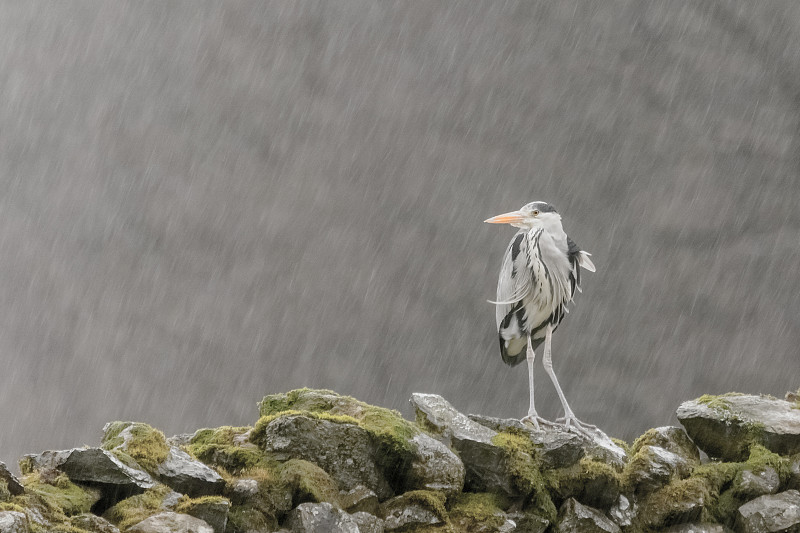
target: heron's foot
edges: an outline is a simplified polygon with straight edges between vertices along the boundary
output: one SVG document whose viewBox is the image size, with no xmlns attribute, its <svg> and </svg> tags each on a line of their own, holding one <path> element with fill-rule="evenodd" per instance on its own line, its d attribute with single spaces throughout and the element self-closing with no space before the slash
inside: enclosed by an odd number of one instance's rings
<svg viewBox="0 0 800 533">
<path fill-rule="evenodd" d="M 527 424 L 532 425 L 537 430 L 541 430 L 542 426 L 547 427 L 554 427 L 558 425 L 551 421 L 545 419 L 540 416 L 534 412 L 529 414 L 521 419 L 520 422 L 523 424 Z"/>
<path fill-rule="evenodd" d="M 556 423 L 563 423 L 566 430 L 568 431 L 572 431 L 580 435 L 591 438 L 598 427 L 581 421 L 572 413 L 568 413 L 566 416 L 557 418 Z"/>
</svg>

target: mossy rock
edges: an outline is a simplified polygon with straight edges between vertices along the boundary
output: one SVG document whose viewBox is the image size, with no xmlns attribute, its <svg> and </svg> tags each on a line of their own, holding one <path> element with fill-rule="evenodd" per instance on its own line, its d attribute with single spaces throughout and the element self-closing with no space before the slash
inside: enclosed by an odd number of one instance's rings
<svg viewBox="0 0 800 533">
<path fill-rule="evenodd" d="M 499 495 L 488 493 L 462 493 L 448 501 L 448 514 L 453 527 L 458 531 L 482 531 L 489 532 L 497 530 L 506 522 L 506 516 L 503 509 L 507 505 L 507 501 Z"/>
<path fill-rule="evenodd" d="M 382 447 L 385 454 L 390 462 L 403 461 L 413 451 L 409 441 L 420 431 L 412 423 L 404 419 L 398 411 L 370 405 L 348 396 L 342 396 L 330 390 L 298 389 L 284 394 L 268 395 L 259 404 L 260 417 L 270 417 L 277 416 L 293 411 L 308 413 L 326 414 L 333 417 L 341 416 L 347 418 L 337 419 L 344 423 L 353 421 L 375 437 Z M 262 427 L 269 419 L 260 423 Z"/>
<path fill-rule="evenodd" d="M 584 457 L 577 464 L 567 468 L 551 470 L 545 473 L 545 479 L 548 487 L 559 505 L 569 498 L 574 498 L 581 503 L 596 508 L 607 510 L 617 501 L 622 483 L 622 475 L 606 463 L 596 461 L 588 457 Z"/>
<path fill-rule="evenodd" d="M 386 529 L 406 532 L 439 531 L 452 531 L 448 513 L 445 506 L 446 496 L 441 492 L 422 490 L 407 492 L 388 501 L 383 504 L 383 511 Z"/>
<path fill-rule="evenodd" d="M 505 454 L 504 466 L 509 475 L 514 486 L 520 495 L 524 497 L 526 502 L 526 510 L 542 517 L 551 522 L 556 518 L 557 511 L 548 491 L 548 486 L 541 472 L 541 463 L 537 455 L 536 449 L 526 432 L 510 428 L 499 433 L 492 439 L 492 443 L 502 449 Z"/>
<path fill-rule="evenodd" d="M 165 510 L 164 501 L 167 495 L 173 491 L 165 485 L 159 485 L 142 493 L 127 498 L 117 503 L 105 512 L 104 517 L 106 518 L 123 530 L 149 517 L 159 513 Z"/>
<path fill-rule="evenodd" d="M 231 506 L 230 502 L 227 498 L 219 496 L 204 496 L 196 498 L 191 498 L 184 496 L 179 501 L 175 508 L 175 512 L 189 515 L 202 520 L 209 524 L 215 531 L 221 533 L 225 531 L 228 518 L 228 514 Z"/>
<path fill-rule="evenodd" d="M 638 528 L 659 530 L 675 524 L 697 521 L 703 514 L 704 509 L 711 501 L 713 497 L 707 480 L 700 477 L 694 477 L 682 480 L 676 480 L 651 494 L 641 503 L 639 512 L 634 523 Z"/>
<path fill-rule="evenodd" d="M 339 496 L 339 488 L 335 480 L 321 468 L 311 462 L 299 459 L 291 459 L 280 465 L 278 469 L 279 483 L 291 490 L 293 507 L 305 502 L 316 503 L 327 502 L 340 507 Z"/>
<path fill-rule="evenodd" d="M 226 529 L 226 533 L 246 533 L 254 531 L 273 531 L 278 529 L 278 521 L 275 517 L 249 505 L 233 505 L 228 513 L 228 521 Z"/>
<path fill-rule="evenodd" d="M 116 421 L 108 423 L 104 428 L 104 434 L 101 444 L 102 448 L 113 453 L 124 463 L 133 467 L 139 466 L 151 474 L 156 475 L 157 466 L 165 461 L 169 453 L 169 447 L 162 432 L 145 423 Z M 136 464 L 129 464 L 128 456 L 134 460 Z"/>
<path fill-rule="evenodd" d="M 234 474 L 250 468 L 266 465 L 270 460 L 256 445 L 249 442 L 248 437 L 252 427 L 240 427 L 224 426 L 219 428 L 198 430 L 192 437 L 187 447 L 188 451 L 198 459 L 204 463 L 221 467 Z"/>
</svg>

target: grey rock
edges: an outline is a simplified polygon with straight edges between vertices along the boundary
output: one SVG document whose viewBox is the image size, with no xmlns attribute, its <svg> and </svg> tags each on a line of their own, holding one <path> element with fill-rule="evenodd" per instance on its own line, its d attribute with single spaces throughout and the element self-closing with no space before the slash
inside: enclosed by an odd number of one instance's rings
<svg viewBox="0 0 800 533">
<path fill-rule="evenodd" d="M 356 521 L 347 513 L 334 507 L 329 503 L 304 503 L 299 505 L 289 513 L 285 524 L 293 533 L 359 533 L 359 528 Z"/>
<path fill-rule="evenodd" d="M 465 466 L 456 454 L 451 451 L 447 446 L 424 433 L 419 433 L 410 440 L 413 456 L 405 481 L 406 490 L 420 489 L 441 491 L 449 495 L 459 493 L 463 489 L 465 478 Z"/>
<path fill-rule="evenodd" d="M 413 393 L 410 401 L 415 407 L 418 424 L 435 432 L 443 443 L 457 451 L 466 470 L 465 485 L 469 490 L 498 492 L 511 496 L 519 496 L 506 466 L 507 453 L 491 441 L 498 433 L 471 420 L 465 415 L 459 412 L 446 400 L 440 396 L 432 394 Z"/>
<path fill-rule="evenodd" d="M 2 511 L 0 514 L 0 533 L 28 533 L 29 529 L 27 517 L 24 513 L 13 511 Z"/>
<path fill-rule="evenodd" d="M 162 508 L 165 510 L 171 510 L 178 504 L 181 497 L 184 495 L 180 493 L 173 490 L 166 495 L 162 501 Z"/>
<path fill-rule="evenodd" d="M 230 507 L 230 502 L 224 499 L 220 499 L 215 501 L 195 503 L 191 507 L 186 513 L 205 522 L 212 527 L 215 533 L 224 533 L 228 518 L 228 514 Z"/>
<path fill-rule="evenodd" d="M 745 533 L 800 532 L 800 493 L 796 490 L 789 490 L 778 494 L 762 496 L 744 504 L 737 510 L 735 526 L 738 532 Z"/>
<path fill-rule="evenodd" d="M 222 494 L 225 484 L 223 478 L 215 471 L 201 462 L 194 459 L 185 452 L 174 446 L 171 446 L 166 460 L 157 466 L 157 474 L 160 481 L 175 490 L 193 497 Z"/>
<path fill-rule="evenodd" d="M 10 472 L 4 463 L 0 461 L 0 479 L 6 482 L 9 491 L 11 495 L 19 495 L 24 493 L 24 488 L 15 475 Z"/>
<path fill-rule="evenodd" d="M 611 465 L 618 469 L 622 469 L 627 459 L 625 451 L 611 440 L 602 430 L 590 430 L 590 436 L 569 432 L 560 424 L 554 427 L 542 427 L 538 430 L 516 419 L 501 419 L 477 415 L 469 415 L 470 419 L 496 431 L 501 431 L 512 428 L 526 432 L 538 449 L 542 459 L 543 467 L 547 469 L 567 467 L 575 463 L 585 455 L 598 459 Z"/>
<path fill-rule="evenodd" d="M 758 471 L 748 470 L 744 470 L 739 473 L 734 480 L 732 488 L 734 495 L 744 501 L 768 494 L 774 494 L 778 491 L 780 484 L 780 479 L 776 470 L 770 466 L 766 466 Z"/>
<path fill-rule="evenodd" d="M 660 447 L 678 455 L 685 459 L 691 465 L 696 465 L 700 463 L 700 458 L 698 449 L 684 429 L 673 426 L 664 426 L 648 430 L 639 440 L 632 451 L 634 454 L 643 446 L 647 445 Z"/>
<path fill-rule="evenodd" d="M 670 527 L 667 529 L 663 530 L 663 533 L 726 533 L 730 530 L 719 524 L 687 523 L 689 524 L 681 524 Z"/>
<path fill-rule="evenodd" d="M 70 450 L 54 451 L 47 451 L 37 455 L 26 455 L 25 458 L 35 470 L 48 469 L 54 469 L 62 471 L 73 481 L 113 485 L 122 490 L 140 491 L 154 487 L 156 483 L 150 475 L 140 469 L 133 468 L 124 464 L 111 453 L 100 448 L 78 448 Z"/>
<path fill-rule="evenodd" d="M 348 491 L 341 491 L 339 500 L 341 507 L 349 513 L 364 512 L 378 516 L 379 512 L 380 506 L 377 495 L 372 491 L 366 487 L 362 486 L 358 486 Z"/>
<path fill-rule="evenodd" d="M 436 511 L 420 501 L 409 498 L 405 495 L 400 495 L 384 503 L 383 509 L 384 517 L 384 527 L 386 531 L 391 531 L 403 528 L 409 528 L 413 527 L 438 524 L 443 523 L 443 519 L 438 515 Z"/>
<path fill-rule="evenodd" d="M 644 445 L 640 447 L 631 460 L 626 471 L 627 481 L 637 494 L 648 494 L 669 483 L 674 476 L 681 478 L 687 477 L 691 471 L 691 465 L 684 457 L 659 446 Z"/>
<path fill-rule="evenodd" d="M 800 454 L 799 454 L 790 459 L 789 474 L 789 479 L 787 485 L 787 489 L 793 489 L 800 490 Z"/>
<path fill-rule="evenodd" d="M 125 533 L 213 533 L 213 528 L 208 524 L 202 520 L 185 514 L 180 514 L 172 512 L 163 512 L 152 516 L 132 526 Z"/>
<path fill-rule="evenodd" d="M 536 515 L 528 513 L 517 512 L 507 513 L 507 519 L 514 527 L 508 531 L 516 533 L 544 533 L 551 523 L 546 519 Z"/>
<path fill-rule="evenodd" d="M 413 393 L 410 401 L 416 410 L 417 422 L 436 433 L 442 442 L 447 445 L 455 447 L 458 442 L 465 440 L 489 444 L 497 432 L 471 420 L 465 415 L 456 410 L 450 403 L 441 396 L 433 394 Z"/>
<path fill-rule="evenodd" d="M 769 450 L 782 455 L 789 455 L 800 452 L 800 410 L 794 408 L 792 403 L 774 398 L 748 395 L 718 396 L 710 405 L 694 400 L 682 403 L 676 412 L 677 416 L 689 435 L 699 448 L 712 457 L 717 457 L 727 461 L 740 461 L 746 459 L 748 445 L 754 441 L 763 445 Z"/>
<path fill-rule="evenodd" d="M 376 516 L 366 512 L 355 512 L 352 516 L 352 518 L 356 523 L 359 529 L 359 533 L 384 533 L 384 521 Z"/>
<path fill-rule="evenodd" d="M 70 521 L 72 526 L 80 528 L 93 533 L 119 533 L 119 529 L 114 524 L 103 518 L 90 513 L 85 513 L 75 516 L 73 516 Z"/>
<path fill-rule="evenodd" d="M 392 489 L 377 465 L 376 451 L 369 434 L 357 425 L 336 422 L 299 415 L 277 417 L 266 426 L 263 442 L 266 451 L 272 454 L 278 460 L 297 458 L 313 462 L 330 474 L 343 490 L 350 490 L 360 484 L 372 489 L 382 500 L 392 495 Z"/>
<path fill-rule="evenodd" d="M 617 500 L 617 501 L 610 509 L 608 513 L 609 516 L 615 523 L 621 527 L 627 527 L 631 525 L 637 513 L 638 507 L 635 502 L 631 502 L 626 496 L 620 495 Z"/>
<path fill-rule="evenodd" d="M 256 496 L 259 490 L 258 481 L 254 479 L 237 479 L 231 484 L 230 491 L 230 496 L 233 502 L 239 504 L 243 503 Z"/>
<path fill-rule="evenodd" d="M 580 460 L 586 453 L 584 446 L 584 439 L 573 433 L 557 428 L 544 428 L 538 431 L 516 419 L 502 419 L 472 414 L 468 417 L 474 421 L 498 432 L 511 428 L 527 432 L 536 447 L 544 469 L 561 468 L 571 466 Z"/>
<path fill-rule="evenodd" d="M 575 499 L 571 498 L 564 502 L 559 511 L 558 519 L 555 530 L 559 533 L 618 533 L 621 531 L 618 525 L 609 519 L 598 510 L 583 505 Z"/>
<path fill-rule="evenodd" d="M 678 524 L 696 522 L 700 519 L 703 510 L 706 505 L 709 492 L 707 484 L 700 482 L 689 482 L 685 480 L 678 483 L 683 483 L 683 490 L 672 498 L 665 501 L 660 492 L 653 493 L 649 498 L 640 500 L 638 512 L 635 522 L 647 529 L 659 530 L 667 526 Z"/>
</svg>

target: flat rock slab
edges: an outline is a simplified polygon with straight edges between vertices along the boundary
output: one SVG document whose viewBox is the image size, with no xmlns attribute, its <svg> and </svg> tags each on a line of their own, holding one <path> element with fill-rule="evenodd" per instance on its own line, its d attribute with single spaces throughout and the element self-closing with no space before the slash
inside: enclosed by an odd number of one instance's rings
<svg viewBox="0 0 800 533">
<path fill-rule="evenodd" d="M 72 450 L 54 451 L 47 451 L 37 455 L 26 455 L 25 459 L 34 470 L 47 469 L 53 469 L 62 471 L 73 481 L 116 486 L 121 489 L 144 490 L 154 487 L 156 483 L 151 476 L 144 471 L 127 466 L 111 453 L 100 448 L 77 448 Z"/>
<path fill-rule="evenodd" d="M 6 482 L 9 491 L 11 495 L 19 495 L 24 493 L 24 488 L 15 475 L 11 473 L 3 462 L 0 462 L 0 479 Z"/>
<path fill-rule="evenodd" d="M 570 499 L 566 500 L 559 511 L 558 521 L 556 525 L 555 531 L 559 533 L 620 533 L 620 527 L 605 516 L 602 512 L 587 506 L 583 505 L 571 497 Z"/>
<path fill-rule="evenodd" d="M 157 473 L 160 481 L 177 491 L 193 497 L 221 494 L 225 486 L 223 478 L 215 471 L 201 462 L 194 459 L 185 452 L 175 446 L 171 446 L 166 460 L 157 466 Z"/>
<path fill-rule="evenodd" d="M 492 439 L 496 436 L 497 432 L 473 421 L 468 417 L 455 409 L 449 402 L 439 395 L 419 393 L 413 393 L 410 400 L 417 413 L 417 421 L 439 436 L 441 441 L 450 446 L 455 446 L 459 441 L 467 440 L 487 444 L 492 444 Z"/>
<path fill-rule="evenodd" d="M 159 514 L 152 516 L 134 525 L 126 530 L 126 533 L 214 533 L 213 528 L 208 524 L 202 520 L 188 515 L 171 512 L 164 512 Z"/>
<path fill-rule="evenodd" d="M 745 533 L 800 532 L 800 493 L 796 490 L 789 490 L 778 494 L 762 496 L 744 504 L 736 511 L 736 530 Z"/>
<path fill-rule="evenodd" d="M 286 527 L 294 533 L 360 533 L 358 524 L 350 515 L 328 503 L 304 503 L 299 505 L 289 513 L 286 522 Z"/>
<path fill-rule="evenodd" d="M 715 397 L 707 397 L 682 403 L 676 413 L 679 420 L 697 446 L 711 457 L 716 457 L 728 461 L 740 461 L 746 458 L 748 448 L 751 443 L 760 443 L 770 450 L 781 455 L 791 455 L 800 452 L 800 409 L 794 409 L 794 403 L 769 397 L 746 395 L 724 395 Z"/>
</svg>

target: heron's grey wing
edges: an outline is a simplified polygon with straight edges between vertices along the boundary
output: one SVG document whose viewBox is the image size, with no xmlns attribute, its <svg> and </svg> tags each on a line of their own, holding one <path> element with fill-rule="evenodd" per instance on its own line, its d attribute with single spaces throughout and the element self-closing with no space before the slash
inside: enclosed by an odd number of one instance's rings
<svg viewBox="0 0 800 533">
<path fill-rule="evenodd" d="M 513 365 L 519 364 L 525 359 L 528 334 L 527 318 L 527 311 L 525 307 L 526 298 L 530 293 L 533 286 L 533 276 L 530 264 L 529 244 L 528 233 L 523 230 L 516 234 L 510 243 L 505 255 L 498 282 L 496 312 L 497 325 L 502 359 L 506 364 Z"/>
<path fill-rule="evenodd" d="M 490 302 L 496 304 L 496 321 L 498 328 L 503 320 L 513 307 L 524 299 L 530 292 L 532 285 L 532 280 L 529 265 L 528 241 L 525 230 L 521 230 L 511 240 L 505 253 L 498 280 L 496 302 Z"/>
</svg>

